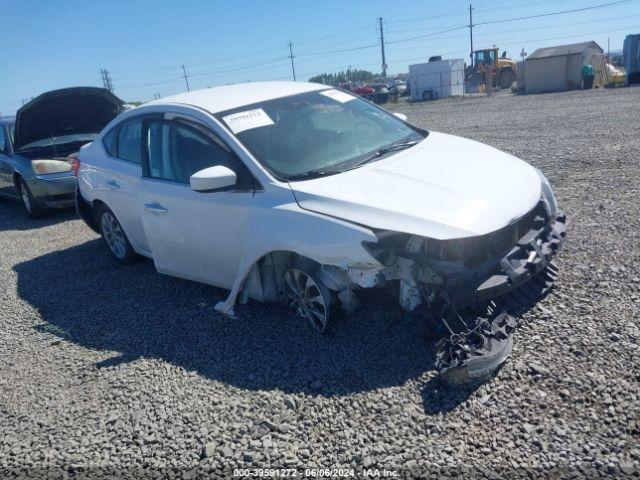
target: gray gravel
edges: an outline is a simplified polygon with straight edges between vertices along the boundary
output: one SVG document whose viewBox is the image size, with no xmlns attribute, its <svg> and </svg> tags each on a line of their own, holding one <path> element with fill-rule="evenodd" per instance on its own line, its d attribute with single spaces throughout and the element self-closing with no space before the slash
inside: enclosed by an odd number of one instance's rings
<svg viewBox="0 0 640 480">
<path fill-rule="evenodd" d="M 0 477 L 26 472 L 36 476 L 138 476 L 148 472 L 176 478 L 195 478 L 205 474 L 230 476 L 237 467 L 352 468 L 357 476 L 366 468 L 388 468 L 414 474 L 469 477 L 583 477 L 640 475 L 640 201 L 640 88 L 518 97 L 510 94 L 396 107 L 418 125 L 486 142 L 528 160 L 547 174 L 569 219 L 569 241 L 559 260 L 561 275 L 554 291 L 520 321 L 512 358 L 493 380 L 476 389 L 452 390 L 437 383 L 433 369 L 433 343 L 422 324 L 388 307 L 366 308 L 348 320 L 338 320 L 329 336 L 319 337 L 282 307 L 254 303 L 237 308 L 238 318 L 232 321 L 215 313 L 212 306 L 226 294 L 222 290 L 158 275 L 148 260 L 129 268 L 114 265 L 96 236 L 69 212 L 29 222 L 15 203 L 0 201 Z"/>
</svg>

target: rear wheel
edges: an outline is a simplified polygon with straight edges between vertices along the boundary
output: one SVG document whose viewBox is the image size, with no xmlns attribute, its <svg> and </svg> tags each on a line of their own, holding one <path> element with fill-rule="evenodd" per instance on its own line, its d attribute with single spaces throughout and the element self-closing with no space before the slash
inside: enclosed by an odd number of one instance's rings
<svg viewBox="0 0 640 480">
<path fill-rule="evenodd" d="M 19 177 L 17 184 L 23 206 L 28 217 L 33 219 L 42 217 L 47 211 L 37 203 L 34 198 L 25 180 Z"/>
<path fill-rule="evenodd" d="M 111 210 L 107 207 L 102 205 L 98 213 L 98 223 L 103 240 L 114 258 L 120 263 L 125 264 L 131 264 L 136 261 L 137 255 L 133 249 L 122 227 Z"/>
</svg>

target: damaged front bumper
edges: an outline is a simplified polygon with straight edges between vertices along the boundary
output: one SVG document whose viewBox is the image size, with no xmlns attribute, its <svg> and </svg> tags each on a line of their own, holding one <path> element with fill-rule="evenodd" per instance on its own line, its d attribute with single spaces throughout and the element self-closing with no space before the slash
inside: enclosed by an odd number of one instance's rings
<svg viewBox="0 0 640 480">
<path fill-rule="evenodd" d="M 400 304 L 405 310 L 412 311 L 422 308 L 435 313 L 443 303 L 458 309 L 491 301 L 503 296 L 525 284 L 548 267 L 553 257 L 564 245 L 566 234 L 564 213 L 559 212 L 551 219 L 541 202 L 530 212 L 517 221 L 501 230 L 488 235 L 457 240 L 439 241 L 408 235 L 384 232 L 379 234 L 379 243 L 364 245 L 384 267 L 378 270 L 365 272 L 358 269 L 349 269 L 352 282 L 360 287 L 389 286 L 395 285 Z"/>
<path fill-rule="evenodd" d="M 443 287 L 447 290 L 450 303 L 461 306 L 496 299 L 522 286 L 545 269 L 550 263 L 553 256 L 564 246 L 566 235 L 566 218 L 563 213 L 559 213 L 554 220 L 541 226 L 532 228 L 518 240 L 516 245 L 505 255 L 494 263 L 494 268 L 482 276 L 476 271 L 467 272 L 462 279 L 448 278 Z"/>
</svg>

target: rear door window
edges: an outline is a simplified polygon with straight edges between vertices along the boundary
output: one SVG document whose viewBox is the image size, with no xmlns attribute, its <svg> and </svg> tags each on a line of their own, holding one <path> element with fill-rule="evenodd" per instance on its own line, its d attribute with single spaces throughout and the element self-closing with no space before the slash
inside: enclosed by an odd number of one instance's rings
<svg viewBox="0 0 640 480">
<path fill-rule="evenodd" d="M 105 149 L 109 155 L 113 157 L 117 157 L 117 128 L 114 128 L 107 132 L 104 136 L 102 141 Z"/>
<path fill-rule="evenodd" d="M 142 152 L 141 134 L 142 128 L 142 120 L 138 119 L 123 124 L 119 130 L 118 137 L 117 157 L 134 163 L 141 164 Z"/>
</svg>

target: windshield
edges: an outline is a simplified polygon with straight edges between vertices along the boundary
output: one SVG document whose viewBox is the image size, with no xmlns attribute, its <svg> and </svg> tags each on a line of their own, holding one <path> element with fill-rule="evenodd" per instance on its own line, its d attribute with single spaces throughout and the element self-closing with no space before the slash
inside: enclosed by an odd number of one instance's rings
<svg viewBox="0 0 640 480">
<path fill-rule="evenodd" d="M 47 138 L 30 143 L 20 148 L 22 150 L 31 149 L 50 146 L 55 145 L 61 145 L 69 143 L 80 142 L 91 142 L 99 134 L 95 133 L 85 133 L 83 134 L 79 134 L 69 135 Z"/>
<path fill-rule="evenodd" d="M 413 142 L 421 140 L 426 136 L 386 111 L 359 98 L 342 91 L 330 89 L 276 99 L 220 113 L 216 116 L 227 125 L 258 161 L 277 177 L 286 180 L 312 172 L 323 172 L 338 173 L 358 165 L 360 161 L 385 147 L 398 142 Z"/>
</svg>

